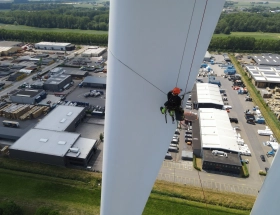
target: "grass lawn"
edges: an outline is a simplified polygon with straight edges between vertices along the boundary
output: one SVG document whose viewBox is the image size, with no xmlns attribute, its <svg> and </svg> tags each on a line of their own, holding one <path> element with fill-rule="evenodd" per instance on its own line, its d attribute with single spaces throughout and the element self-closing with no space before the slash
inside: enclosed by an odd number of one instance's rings
<svg viewBox="0 0 280 215">
<path fill-rule="evenodd" d="M 214 34 L 213 37 L 226 37 L 230 36 L 241 37 L 253 37 L 257 39 L 268 39 L 279 40 L 280 38 L 280 33 L 270 33 L 254 32 L 231 32 L 231 34 L 230 35 L 220 34 Z"/>
<path fill-rule="evenodd" d="M 8 25 L 0 23 L 0 29 L 15 30 L 35 31 L 48 32 L 64 32 L 75 33 L 92 34 L 108 34 L 108 31 L 104 31 L 88 30 L 72 29 L 68 29 L 50 28 L 42 28 L 32 27 L 21 25 Z"/>
<path fill-rule="evenodd" d="M 25 210 L 25 214 L 33 214 L 39 206 L 47 206 L 53 209 L 59 210 L 61 214 L 73 215 L 80 214 L 100 214 L 100 203 L 101 189 L 99 185 L 94 183 L 89 183 L 73 180 L 57 178 L 46 176 L 15 171 L 0 168 L 1 181 L 0 186 L 0 201 L 8 200 L 13 200 Z M 152 214 L 155 215 L 163 215 L 200 214 L 208 214 L 204 203 L 190 201 L 178 198 L 174 198 L 160 194 L 151 194 L 143 214 L 148 215 Z M 212 205 L 207 206 L 210 215 L 237 214 L 249 214 L 249 211 L 238 210 Z"/>
</svg>

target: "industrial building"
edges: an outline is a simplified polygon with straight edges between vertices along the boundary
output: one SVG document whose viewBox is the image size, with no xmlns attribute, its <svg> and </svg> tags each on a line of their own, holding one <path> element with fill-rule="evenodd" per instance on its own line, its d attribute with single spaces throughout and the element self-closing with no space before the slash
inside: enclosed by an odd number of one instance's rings
<svg viewBox="0 0 280 215">
<path fill-rule="evenodd" d="M 53 110 L 43 119 L 35 126 L 35 128 L 40 129 L 52 130 L 57 131 L 64 131 L 73 132 L 83 119 L 85 116 L 85 108 L 82 107 L 70 106 L 59 105 Z"/>
<path fill-rule="evenodd" d="M 63 68 L 59 67 L 57 67 L 55 68 L 51 70 L 50 69 L 50 74 L 53 75 L 57 75 L 63 72 Z"/>
<path fill-rule="evenodd" d="M 36 43 L 35 46 L 36 49 L 51 50 L 69 51 L 73 50 L 75 49 L 75 45 L 73 45 L 70 43 L 64 43 L 48 42 L 39 42 L 41 43 Z"/>
<path fill-rule="evenodd" d="M 228 115 L 226 111 L 212 108 L 201 108 L 198 112 L 199 119 L 198 123 L 197 121 L 193 122 L 193 128 L 195 132 L 193 135 L 193 153 L 197 156 L 202 158 L 202 169 L 209 170 L 227 172 L 239 174 L 241 170 L 241 161 L 239 153 L 240 149 L 237 140 L 236 134 L 231 125 Z"/>
<path fill-rule="evenodd" d="M 21 90 L 16 92 L 10 95 L 10 100 L 15 103 L 30 104 L 35 104 L 35 101 L 38 96 L 46 94 L 46 92 L 44 90 L 40 89 L 23 89 Z"/>
<path fill-rule="evenodd" d="M 7 41 L 0 41 L 0 56 L 5 56 L 13 54 L 21 50 L 22 50 L 20 46 L 23 44 L 21 42 Z"/>
<path fill-rule="evenodd" d="M 208 61 L 209 62 L 211 60 L 211 56 L 209 52 L 207 51 L 204 57 L 204 61 Z"/>
<path fill-rule="evenodd" d="M 66 69 L 65 71 L 64 69 L 64 74 L 69 75 L 71 75 L 72 78 L 82 78 L 88 76 L 89 72 L 87 71 L 78 70 L 74 71 L 72 71 L 74 70 L 70 71 Z"/>
<path fill-rule="evenodd" d="M 218 86 L 214 84 L 204 83 L 196 83 L 192 91 L 192 100 L 194 109 L 205 108 L 213 108 L 222 109 L 224 104 L 222 98 L 221 93 L 220 95 L 220 90 Z"/>
<path fill-rule="evenodd" d="M 86 87 L 101 88 L 106 88 L 106 77 L 101 77 L 91 76 L 87 76 L 83 81 L 83 86 Z"/>
<path fill-rule="evenodd" d="M 96 147 L 96 140 L 89 139 L 80 137 L 80 134 L 67 132 L 49 130 L 39 129 L 31 129 L 11 146 L 9 149 L 9 154 L 11 158 L 36 162 L 60 166 L 65 166 L 71 164 L 84 166 L 85 167 L 93 154 L 94 147 Z"/>
<path fill-rule="evenodd" d="M 274 55 L 270 54 L 264 54 L 260 55 L 253 55 L 252 58 L 258 65 L 269 66 L 280 66 L 280 55 L 272 54 Z"/>
<path fill-rule="evenodd" d="M 63 90 L 63 89 L 66 85 L 71 83 L 72 79 L 70 75 L 60 74 L 53 76 L 48 79 L 44 84 L 44 88 L 45 90 L 54 91 L 59 91 Z"/>
<path fill-rule="evenodd" d="M 32 89 L 43 89 L 44 85 L 44 82 L 40 81 L 36 81 L 34 82 L 30 85 Z"/>
<path fill-rule="evenodd" d="M 251 79 L 253 84 L 257 87 L 260 88 L 264 88 L 268 87 L 272 88 L 276 87 L 280 87 L 280 67 L 259 66 L 246 66 L 246 70 L 248 75 Z"/>
<path fill-rule="evenodd" d="M 82 57 L 98 57 L 102 55 L 102 54 L 106 52 L 106 48 L 103 47 L 103 48 L 97 46 L 94 46 L 90 47 L 82 53 Z"/>
<path fill-rule="evenodd" d="M 18 77 L 22 76 L 24 74 L 22 73 L 16 72 L 18 73 L 13 74 L 8 77 L 7 81 L 16 81 Z"/>
</svg>

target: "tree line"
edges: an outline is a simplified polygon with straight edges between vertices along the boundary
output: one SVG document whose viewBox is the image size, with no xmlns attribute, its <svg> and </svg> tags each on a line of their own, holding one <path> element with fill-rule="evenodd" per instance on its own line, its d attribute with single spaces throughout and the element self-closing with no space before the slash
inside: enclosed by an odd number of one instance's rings
<svg viewBox="0 0 280 215">
<path fill-rule="evenodd" d="M 75 44 L 94 45 L 103 45 L 107 46 L 108 42 L 108 34 L 84 34 L 80 33 L 52 32 L 45 33 L 45 32 L 28 31 L 8 30 L 4 29 L 0 29 L 0 40 L 13 40 L 26 42 L 30 42 L 34 43 L 43 41 L 58 42 L 67 42 Z M 235 37 L 231 36 L 229 37 L 213 37 L 211 41 L 209 46 L 209 50 L 220 51 L 218 50 L 237 52 L 269 52 L 280 53 L 280 40 L 260 39 L 256 39 L 252 37 Z"/>
<path fill-rule="evenodd" d="M 42 28 L 64 28 L 71 29 L 94 30 L 102 30 L 107 31 L 109 23 L 109 11 L 101 9 L 95 10 L 87 8 L 74 8 L 73 6 L 56 4 L 22 4 L 17 5 L 13 5 L 12 8 L 14 10 L 0 12 L 0 23 L 8 24 L 23 25 Z M 45 7 L 45 10 L 42 9 Z"/>
<path fill-rule="evenodd" d="M 75 44 L 94 45 L 106 45 L 107 47 L 108 41 L 108 35 L 106 34 L 83 34 L 79 33 L 59 32 L 46 32 L 28 31 L 12 30 L 0 29 L 0 40 L 11 40 L 34 43 L 43 41 L 56 42 L 66 42 Z"/>
<path fill-rule="evenodd" d="M 225 14 L 226 13 L 221 14 L 220 18 L 216 27 L 215 32 L 216 34 L 230 32 L 262 32 L 279 33 L 280 31 L 280 13 L 251 13 L 239 12 L 241 13 L 237 13 Z"/>
<path fill-rule="evenodd" d="M 209 50 L 220 51 L 242 52 L 268 52 L 279 53 L 280 51 L 280 40 L 260 39 L 256 39 L 252 37 L 237 37 L 231 36 L 229 37 L 213 37 L 211 41 L 209 46 Z"/>
</svg>

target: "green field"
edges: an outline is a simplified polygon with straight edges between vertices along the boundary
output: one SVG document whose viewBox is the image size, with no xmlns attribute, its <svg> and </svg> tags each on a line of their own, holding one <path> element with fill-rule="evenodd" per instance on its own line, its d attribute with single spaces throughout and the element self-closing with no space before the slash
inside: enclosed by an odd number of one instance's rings
<svg viewBox="0 0 280 215">
<path fill-rule="evenodd" d="M 280 38 L 280 33 L 270 33 L 254 32 L 231 32 L 231 34 L 230 35 L 220 34 L 214 34 L 213 37 L 226 37 L 230 36 L 241 37 L 253 37 L 257 39 L 268 39 L 279 40 Z"/>
<path fill-rule="evenodd" d="M 98 183 L 93 181 L 87 182 L 57 178 L 46 176 L 8 170 L 0 168 L 1 181 L 0 186 L 0 202 L 6 200 L 11 200 L 22 207 L 24 210 L 26 215 L 30 215 L 34 214 L 37 208 L 41 206 L 46 206 L 57 210 L 62 214 L 72 215 L 81 214 L 100 214 L 100 203 L 101 189 Z M 218 206 L 208 205 L 208 214 L 205 204 L 167 196 L 159 194 L 151 194 L 143 214 L 146 215 L 171 215 L 182 215 L 180 214 L 189 215 L 205 215 L 209 214 L 213 215 L 236 214 L 249 214 L 249 211 L 236 210 Z"/>
<path fill-rule="evenodd" d="M 72 29 L 68 29 L 50 28 L 42 28 L 32 27 L 21 25 L 9 25 L 0 23 L 0 29 L 15 30 L 35 31 L 48 32 L 62 32 L 77 33 L 94 34 L 108 34 L 108 31 L 104 31 L 88 30 Z"/>
</svg>

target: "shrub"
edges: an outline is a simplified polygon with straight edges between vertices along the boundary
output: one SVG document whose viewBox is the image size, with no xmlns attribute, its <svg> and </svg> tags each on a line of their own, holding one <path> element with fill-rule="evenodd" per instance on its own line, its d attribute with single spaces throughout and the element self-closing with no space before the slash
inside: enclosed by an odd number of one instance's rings
<svg viewBox="0 0 280 215">
<path fill-rule="evenodd" d="M 102 143 L 104 139 L 104 137 L 103 133 L 100 133 L 99 137 L 101 141 Z"/>
<path fill-rule="evenodd" d="M 259 171 L 259 175 L 261 175 L 266 176 L 267 174 L 265 171 L 261 170 Z"/>
<path fill-rule="evenodd" d="M 249 172 L 247 166 L 248 165 L 244 162 L 242 162 L 242 168 L 243 172 L 242 177 L 246 178 L 249 177 Z"/>
<path fill-rule="evenodd" d="M 196 157 L 197 156 L 193 155 L 193 166 L 196 170 L 201 171 L 201 169 L 197 166 Z"/>
<path fill-rule="evenodd" d="M 0 205 L 0 214 L 3 215 L 23 215 L 23 210 L 17 205 L 12 201 L 7 201 L 9 202 L 5 202 Z"/>
<path fill-rule="evenodd" d="M 59 211 L 53 210 L 52 209 L 48 207 L 42 206 L 43 207 L 39 207 L 36 211 L 35 215 L 58 215 L 61 213 L 57 212 Z"/>
</svg>

